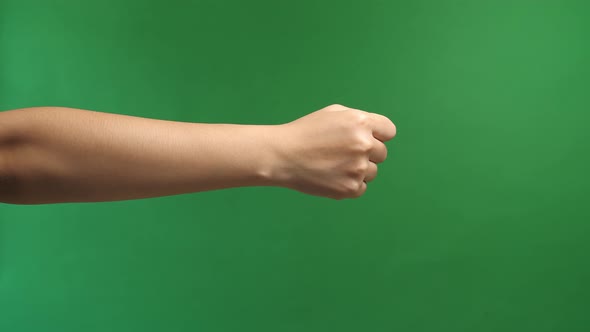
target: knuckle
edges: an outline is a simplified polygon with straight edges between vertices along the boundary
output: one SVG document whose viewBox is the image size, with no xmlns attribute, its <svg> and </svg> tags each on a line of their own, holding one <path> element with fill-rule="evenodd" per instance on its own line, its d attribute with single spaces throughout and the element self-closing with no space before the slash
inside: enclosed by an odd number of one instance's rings
<svg viewBox="0 0 590 332">
<path fill-rule="evenodd" d="M 356 111 L 355 110 L 354 115 L 355 124 L 359 125 L 364 126 L 368 125 L 370 120 L 368 113 L 367 113 L 363 111 Z"/>
<path fill-rule="evenodd" d="M 360 191 L 360 190 L 358 191 L 352 195 L 353 198 L 357 198 L 362 196 L 364 193 L 364 191 Z"/>
<path fill-rule="evenodd" d="M 363 182 L 361 182 L 360 181 L 358 190 L 356 191 L 355 192 L 352 196 L 355 198 L 361 197 L 366 192 L 366 188 Z"/>
<path fill-rule="evenodd" d="M 364 175 L 368 170 L 369 166 L 367 161 L 365 160 L 362 161 L 357 163 L 353 168 L 353 170 L 355 174 Z"/>
<path fill-rule="evenodd" d="M 331 110 L 339 110 L 346 109 L 346 107 L 340 104 L 332 104 L 324 108 Z"/>
<path fill-rule="evenodd" d="M 358 137 L 355 146 L 355 150 L 364 153 L 368 153 L 373 147 L 373 143 L 370 138 L 364 137 Z"/>
<path fill-rule="evenodd" d="M 354 180 L 346 183 L 344 190 L 345 193 L 349 195 L 354 195 L 360 189 L 361 185 L 360 181 Z"/>
</svg>

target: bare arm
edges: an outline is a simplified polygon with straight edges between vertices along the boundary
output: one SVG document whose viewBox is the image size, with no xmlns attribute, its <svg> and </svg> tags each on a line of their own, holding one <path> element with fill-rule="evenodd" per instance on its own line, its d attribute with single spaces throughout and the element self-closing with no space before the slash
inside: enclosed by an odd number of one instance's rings
<svg viewBox="0 0 590 332">
<path fill-rule="evenodd" d="M 385 146 L 376 139 L 363 147 L 354 149 L 361 141 L 362 121 L 349 128 L 343 125 L 359 117 L 351 114 L 373 114 L 351 110 L 339 105 L 334 105 L 294 121 L 281 125 L 208 124 L 168 121 L 58 107 L 42 107 L 0 112 L 0 201 L 19 204 L 36 204 L 66 202 L 91 202 L 135 199 L 244 186 L 283 186 L 311 194 L 334 198 L 359 197 L 359 193 L 374 176 L 368 168 L 372 157 L 375 163 L 385 160 Z M 386 140 L 395 136 L 395 127 L 372 123 L 374 127 L 379 127 Z M 336 118 L 331 110 L 349 110 Z M 360 167 L 363 159 L 368 167 Z"/>
</svg>

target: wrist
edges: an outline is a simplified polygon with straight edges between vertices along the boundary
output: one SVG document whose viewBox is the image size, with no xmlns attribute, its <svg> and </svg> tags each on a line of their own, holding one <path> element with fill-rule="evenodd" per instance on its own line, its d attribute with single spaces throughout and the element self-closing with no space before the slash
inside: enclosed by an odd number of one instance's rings
<svg viewBox="0 0 590 332">
<path fill-rule="evenodd" d="M 262 185 L 271 186 L 285 186 L 288 179 L 288 170 L 285 155 L 287 148 L 287 141 L 285 135 L 285 125 L 266 125 L 258 130 L 260 142 L 258 150 L 262 153 L 256 168 L 256 175 Z"/>
</svg>

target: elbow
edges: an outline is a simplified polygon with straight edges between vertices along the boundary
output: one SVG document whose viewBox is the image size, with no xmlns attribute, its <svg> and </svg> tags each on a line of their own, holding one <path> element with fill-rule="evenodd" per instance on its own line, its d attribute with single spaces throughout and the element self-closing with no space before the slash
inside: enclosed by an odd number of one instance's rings
<svg viewBox="0 0 590 332">
<path fill-rule="evenodd" d="M 22 135 L 19 134 L 20 130 L 17 124 L 23 122 L 18 120 L 19 111 L 8 111 L 4 112 L 0 112 L 0 203 L 19 204 L 26 204 L 23 195 L 23 175 L 16 162 L 17 157 L 16 152 L 22 140 Z"/>
<path fill-rule="evenodd" d="M 7 154 L 0 150 L 0 203 L 19 204 L 27 204 L 23 201 L 20 188 L 21 188 L 22 181 L 14 168 L 10 167 Z"/>
</svg>

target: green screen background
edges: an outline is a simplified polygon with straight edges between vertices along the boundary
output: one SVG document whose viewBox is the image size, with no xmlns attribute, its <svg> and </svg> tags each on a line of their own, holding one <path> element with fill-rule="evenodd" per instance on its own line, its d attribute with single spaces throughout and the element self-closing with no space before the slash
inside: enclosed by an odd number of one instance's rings
<svg viewBox="0 0 590 332">
<path fill-rule="evenodd" d="M 57 105 L 180 121 L 273 124 L 287 122 L 330 104 L 337 103 L 389 116 L 398 126 L 398 137 L 388 143 L 390 154 L 365 196 L 356 200 L 333 201 L 279 188 L 251 187 L 114 203 L 25 206 L 0 205 L 0 330 L 8 332 L 79 331 L 405 331 L 590 331 L 590 176 L 589 138 L 590 102 L 590 3 L 586 1 L 425 1 L 275 1 L 5 0 L 0 1 L 0 110 L 34 106 Z"/>
</svg>

